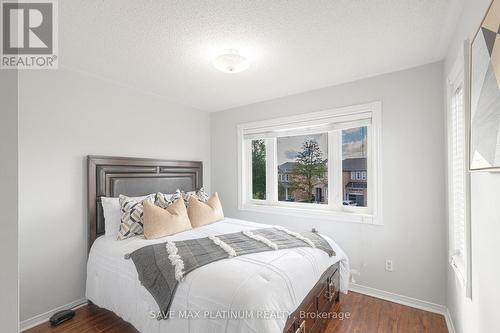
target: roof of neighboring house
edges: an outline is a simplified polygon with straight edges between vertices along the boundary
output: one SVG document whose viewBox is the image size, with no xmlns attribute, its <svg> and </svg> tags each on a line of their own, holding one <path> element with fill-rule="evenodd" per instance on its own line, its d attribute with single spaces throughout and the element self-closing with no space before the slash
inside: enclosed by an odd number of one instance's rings
<svg viewBox="0 0 500 333">
<path fill-rule="evenodd" d="M 296 163 L 297 162 L 286 162 L 278 166 L 278 170 L 282 172 L 291 172 L 293 169 Z"/>
<path fill-rule="evenodd" d="M 345 171 L 364 170 L 362 171 L 367 170 L 367 159 L 363 157 L 364 158 L 352 158 L 344 159 L 342 165 L 343 163 L 343 170 Z"/>
</svg>

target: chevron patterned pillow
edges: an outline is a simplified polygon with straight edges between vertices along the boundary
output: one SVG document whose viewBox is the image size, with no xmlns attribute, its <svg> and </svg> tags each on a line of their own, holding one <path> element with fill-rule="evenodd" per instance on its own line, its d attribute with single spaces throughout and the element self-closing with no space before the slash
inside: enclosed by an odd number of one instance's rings
<svg viewBox="0 0 500 333">
<path fill-rule="evenodd" d="M 187 208 L 189 199 L 192 196 L 202 202 L 206 203 L 208 200 L 209 196 L 205 191 L 203 187 L 199 189 L 200 190 L 187 192 L 177 189 L 175 193 L 168 199 L 169 203 L 167 203 L 167 199 L 163 197 L 164 198 L 159 200 L 157 195 L 157 197 L 156 204 L 161 207 L 165 209 L 169 205 L 174 202 L 178 199 L 182 197 L 184 200 Z M 166 204 L 165 208 L 161 205 Z"/>
<path fill-rule="evenodd" d="M 205 203 L 208 201 L 209 197 L 210 196 L 206 193 L 204 188 L 202 186 L 200 189 L 196 191 L 190 192 L 185 193 L 184 198 L 185 201 L 189 201 L 189 197 L 192 196 L 193 196 L 200 201 Z"/>
<path fill-rule="evenodd" d="M 143 205 L 145 201 L 154 202 L 155 195 L 149 195 L 144 199 L 139 201 L 135 200 L 137 199 L 131 198 L 120 194 L 119 199 L 121 210 L 121 221 L 120 228 L 117 239 L 121 240 L 138 235 L 143 235 L 143 215 L 144 209 Z"/>
<path fill-rule="evenodd" d="M 170 194 L 166 194 L 159 192 L 157 192 L 155 198 L 155 205 L 161 208 L 165 209 L 169 206 L 176 200 L 181 196 L 176 196 L 174 200 L 174 195 Z"/>
</svg>

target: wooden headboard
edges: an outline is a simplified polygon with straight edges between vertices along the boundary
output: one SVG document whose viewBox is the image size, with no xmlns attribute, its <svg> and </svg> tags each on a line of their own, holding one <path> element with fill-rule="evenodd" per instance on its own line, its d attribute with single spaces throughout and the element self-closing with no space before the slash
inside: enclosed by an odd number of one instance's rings
<svg viewBox="0 0 500 333">
<path fill-rule="evenodd" d="M 116 197 L 121 194 L 129 196 L 141 196 L 157 192 L 172 193 L 179 189 L 187 191 L 196 190 L 203 186 L 202 176 L 203 172 L 202 161 L 179 161 L 121 157 L 87 156 L 88 170 L 88 222 L 89 226 L 88 245 L 89 250 L 95 239 L 105 233 L 105 223 L 101 201 L 101 197 Z"/>
</svg>

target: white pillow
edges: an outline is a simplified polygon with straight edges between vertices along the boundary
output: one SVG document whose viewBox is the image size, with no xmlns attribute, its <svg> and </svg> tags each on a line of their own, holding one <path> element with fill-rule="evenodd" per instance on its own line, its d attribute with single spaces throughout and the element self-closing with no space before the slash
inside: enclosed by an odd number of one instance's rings
<svg viewBox="0 0 500 333">
<path fill-rule="evenodd" d="M 107 236 L 111 235 L 116 236 L 120 230 L 121 218 L 121 208 L 118 197 L 101 197 L 102 204 L 104 217 L 105 221 L 105 235 Z M 139 197 L 133 197 L 133 199 L 140 201 L 150 195 Z"/>
<path fill-rule="evenodd" d="M 105 235 L 107 236 L 112 235 L 116 235 L 119 231 L 121 220 L 121 211 L 119 202 L 119 198 L 109 197 L 101 197 L 102 204 L 104 217 L 105 221 Z"/>
</svg>

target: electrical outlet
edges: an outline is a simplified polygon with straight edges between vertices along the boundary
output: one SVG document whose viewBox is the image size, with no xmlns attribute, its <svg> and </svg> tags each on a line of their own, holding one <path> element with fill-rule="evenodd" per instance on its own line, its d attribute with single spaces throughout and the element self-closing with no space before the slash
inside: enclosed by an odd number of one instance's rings
<svg viewBox="0 0 500 333">
<path fill-rule="evenodd" d="M 388 259 L 386 259 L 385 264 L 385 269 L 386 271 L 391 272 L 393 271 L 393 264 L 392 260 Z"/>
</svg>

